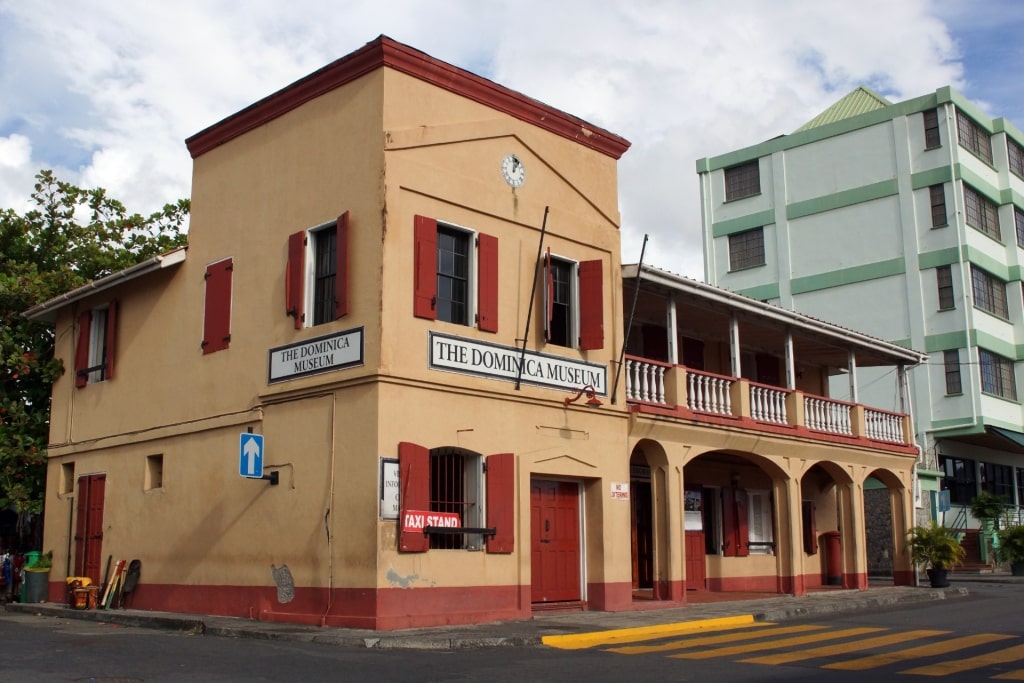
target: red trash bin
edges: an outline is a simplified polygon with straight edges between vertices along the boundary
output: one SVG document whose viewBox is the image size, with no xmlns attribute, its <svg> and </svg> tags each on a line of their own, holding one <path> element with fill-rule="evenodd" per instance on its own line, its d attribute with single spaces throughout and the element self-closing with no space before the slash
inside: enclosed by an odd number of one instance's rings
<svg viewBox="0 0 1024 683">
<path fill-rule="evenodd" d="M 842 564 L 840 534 L 838 531 L 830 531 L 822 534 L 822 541 L 824 549 L 826 570 L 825 573 L 825 581 L 826 585 L 842 586 Z"/>
</svg>

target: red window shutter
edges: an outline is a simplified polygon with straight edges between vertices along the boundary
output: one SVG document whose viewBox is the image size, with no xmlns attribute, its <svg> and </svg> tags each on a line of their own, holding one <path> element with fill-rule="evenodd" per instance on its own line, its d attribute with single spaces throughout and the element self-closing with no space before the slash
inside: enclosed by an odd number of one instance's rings
<svg viewBox="0 0 1024 683">
<path fill-rule="evenodd" d="M 303 309 L 304 297 L 305 267 L 304 261 L 306 242 L 306 231 L 300 231 L 289 236 L 288 245 L 288 256 L 285 282 L 286 314 L 294 318 L 294 329 L 301 329 L 304 322 L 304 313 Z"/>
<path fill-rule="evenodd" d="M 736 531 L 737 540 L 736 555 L 738 556 L 745 557 L 749 555 L 749 530 L 748 499 L 746 491 L 742 489 L 735 489 Z"/>
<path fill-rule="evenodd" d="M 87 310 L 80 313 L 78 317 L 78 337 L 75 356 L 75 381 L 76 387 L 84 387 L 88 382 L 88 375 L 85 371 L 89 364 L 89 347 L 92 315 L 91 311 Z"/>
<path fill-rule="evenodd" d="M 437 221 L 417 214 L 414 224 L 414 316 L 432 320 L 436 320 L 437 270 Z"/>
<path fill-rule="evenodd" d="M 335 289 L 335 318 L 341 318 L 349 313 L 349 214 L 347 211 L 337 218 L 336 231 L 336 266 Z"/>
<path fill-rule="evenodd" d="M 602 262 L 598 260 L 580 262 L 579 266 L 580 302 L 580 349 L 585 350 L 603 349 L 604 343 L 603 314 L 604 310 L 603 291 Z"/>
<path fill-rule="evenodd" d="M 428 448 L 408 442 L 400 442 L 398 447 L 399 457 L 400 515 L 398 523 L 399 531 L 399 550 L 409 552 L 426 552 L 429 548 L 429 537 L 421 531 L 402 532 L 403 522 L 407 510 L 430 511 L 430 454 Z"/>
<path fill-rule="evenodd" d="M 551 341 L 551 322 L 553 314 L 554 298 L 554 282 L 551 267 L 551 261 L 550 248 L 548 248 L 544 256 L 543 269 L 543 284 L 544 325 L 545 341 Z"/>
<path fill-rule="evenodd" d="M 498 292 L 499 288 L 498 265 L 498 241 L 496 237 L 480 233 L 478 237 L 478 299 L 479 303 L 478 322 L 480 330 L 494 333 L 498 332 Z"/>
<path fill-rule="evenodd" d="M 89 544 L 87 540 L 88 528 L 87 524 L 89 520 L 90 487 L 88 486 L 89 478 L 81 476 L 78 480 L 78 494 L 75 501 L 77 510 L 76 520 L 75 549 L 75 566 L 76 570 L 84 569 L 86 562 L 86 549 Z"/>
<path fill-rule="evenodd" d="M 487 552 L 511 554 L 514 550 L 515 496 L 515 457 L 511 452 L 486 456 L 486 504 L 487 526 L 496 529 L 495 535 L 488 537 L 486 543 Z"/>
<path fill-rule="evenodd" d="M 207 354 L 228 348 L 230 341 L 230 322 L 232 291 L 232 280 L 233 260 L 228 258 L 208 266 L 206 272 L 206 285 L 204 327 L 204 337 L 202 343 L 203 354 Z"/>
<path fill-rule="evenodd" d="M 104 379 L 109 380 L 114 377 L 114 367 L 116 348 L 116 334 L 117 324 L 118 304 L 118 300 L 112 300 L 109 304 L 107 313 L 104 364 Z"/>
</svg>

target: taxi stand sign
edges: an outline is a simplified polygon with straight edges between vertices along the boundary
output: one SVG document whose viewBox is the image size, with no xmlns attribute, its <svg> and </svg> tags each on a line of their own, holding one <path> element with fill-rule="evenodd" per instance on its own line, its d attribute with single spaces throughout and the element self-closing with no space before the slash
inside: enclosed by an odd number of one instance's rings
<svg viewBox="0 0 1024 683">
<path fill-rule="evenodd" d="M 264 436 L 260 434 L 241 433 L 239 443 L 239 473 L 242 477 L 259 479 L 263 479 Z"/>
</svg>

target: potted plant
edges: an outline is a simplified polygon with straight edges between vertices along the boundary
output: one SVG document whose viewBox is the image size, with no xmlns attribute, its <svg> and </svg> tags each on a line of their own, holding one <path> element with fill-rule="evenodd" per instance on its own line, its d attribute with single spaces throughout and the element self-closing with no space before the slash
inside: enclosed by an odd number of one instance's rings
<svg viewBox="0 0 1024 683">
<path fill-rule="evenodd" d="M 39 556 L 23 568 L 24 575 L 26 603 L 32 603 L 45 602 L 47 597 L 49 572 L 52 566 L 52 550 Z"/>
<path fill-rule="evenodd" d="M 999 560 L 1010 564 L 1012 576 L 1024 576 L 1024 526 L 1019 525 L 1005 527 L 999 530 L 997 534 L 999 542 L 997 553 Z"/>
<path fill-rule="evenodd" d="M 965 552 L 958 539 L 950 529 L 940 526 L 933 520 L 929 526 L 915 526 L 908 531 L 908 548 L 914 565 L 925 565 L 932 588 L 948 586 L 948 570 L 963 560 Z"/>
<path fill-rule="evenodd" d="M 968 506 L 972 516 L 980 521 L 979 536 L 982 561 L 988 562 L 994 543 L 996 533 L 1000 527 L 999 520 L 1006 510 L 1006 498 L 984 490 L 977 494 Z"/>
</svg>

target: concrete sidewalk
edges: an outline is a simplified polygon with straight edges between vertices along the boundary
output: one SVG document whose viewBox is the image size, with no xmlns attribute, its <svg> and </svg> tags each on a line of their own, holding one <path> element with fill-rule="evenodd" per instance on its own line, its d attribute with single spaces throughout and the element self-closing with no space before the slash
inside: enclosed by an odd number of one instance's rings
<svg viewBox="0 0 1024 683">
<path fill-rule="evenodd" d="M 532 619 L 476 625 L 447 626 L 390 631 L 307 626 L 253 620 L 242 618 L 132 610 L 76 610 L 57 603 L 24 604 L 12 603 L 5 606 L 8 612 L 37 615 L 43 618 L 91 620 L 97 622 L 227 637 L 303 642 L 362 648 L 451 649 L 491 647 L 550 645 L 568 648 L 584 647 L 595 639 L 594 633 L 620 629 L 634 635 L 665 633 L 675 628 L 697 629 L 740 619 L 748 621 L 774 621 L 889 608 L 902 605 L 966 597 L 972 581 L 1024 583 L 1006 575 L 988 575 L 983 577 L 954 577 L 951 587 L 936 589 L 925 587 L 890 586 L 872 587 L 866 590 L 828 590 L 801 596 L 778 595 L 759 599 L 689 604 L 681 607 L 623 612 L 576 612 L 536 613 Z"/>
</svg>

